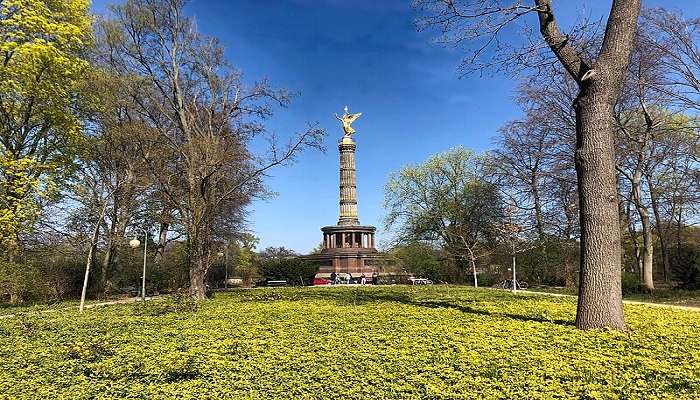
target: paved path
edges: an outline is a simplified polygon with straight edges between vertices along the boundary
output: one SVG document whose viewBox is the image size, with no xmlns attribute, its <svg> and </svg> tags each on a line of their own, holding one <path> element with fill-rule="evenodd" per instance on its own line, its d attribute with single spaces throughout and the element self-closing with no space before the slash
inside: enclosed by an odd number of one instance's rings
<svg viewBox="0 0 700 400">
<path fill-rule="evenodd" d="M 133 303 L 141 301 L 141 297 L 136 297 L 132 298 L 122 299 L 97 303 L 87 304 L 83 307 L 86 309 L 118 304 Z M 72 306 L 53 309 L 36 310 L 34 311 L 30 310 L 25 312 L 18 312 L 23 314 L 46 313 L 62 311 L 74 309 L 79 309 L 79 305 Z M 0 319 L 4 319 L 13 317 L 17 315 L 17 313 L 11 314 L 0 315 Z M 146 297 L 146 301 L 152 300 L 154 297 Z"/>
<path fill-rule="evenodd" d="M 700 312 L 700 307 L 686 306 L 677 305 L 671 304 L 659 303 L 647 302 L 632 300 L 623 300 L 623 304 L 645 305 L 646 306 L 666 308 L 670 308 L 689 311 Z M 579 296 L 571 295 L 545 292 L 524 290 L 517 291 L 521 293 L 540 295 L 543 295 L 557 297 L 565 297 L 576 298 Z"/>
</svg>

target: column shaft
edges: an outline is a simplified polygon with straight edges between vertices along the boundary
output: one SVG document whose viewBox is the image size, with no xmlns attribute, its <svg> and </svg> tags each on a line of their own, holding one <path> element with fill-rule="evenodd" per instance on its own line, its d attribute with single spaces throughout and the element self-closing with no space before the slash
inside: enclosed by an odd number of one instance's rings
<svg viewBox="0 0 700 400">
<path fill-rule="evenodd" d="M 340 160 L 340 215 L 338 225 L 359 225 L 359 221 L 357 211 L 356 182 L 355 152 L 356 146 L 355 142 L 348 137 L 344 137 L 339 144 Z"/>
</svg>

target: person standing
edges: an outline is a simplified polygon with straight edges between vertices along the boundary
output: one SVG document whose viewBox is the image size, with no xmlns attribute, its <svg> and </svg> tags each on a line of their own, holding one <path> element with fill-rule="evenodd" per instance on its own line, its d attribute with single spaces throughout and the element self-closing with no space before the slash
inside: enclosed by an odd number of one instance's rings
<svg viewBox="0 0 700 400">
<path fill-rule="evenodd" d="M 353 283 L 353 279 L 351 274 L 348 272 L 347 271 L 345 278 L 346 276 L 346 283 L 349 284 Z"/>
<path fill-rule="evenodd" d="M 361 279 L 360 281 L 362 286 L 363 284 L 363 287 L 366 283 L 366 276 L 363 272 L 361 275 Z"/>
<path fill-rule="evenodd" d="M 378 274 L 375 270 L 372 275 L 372 284 L 374 285 L 378 285 L 379 281 L 378 280 Z"/>
<path fill-rule="evenodd" d="M 334 270 L 330 275 L 331 284 L 334 285 L 337 283 L 337 274 Z"/>
</svg>

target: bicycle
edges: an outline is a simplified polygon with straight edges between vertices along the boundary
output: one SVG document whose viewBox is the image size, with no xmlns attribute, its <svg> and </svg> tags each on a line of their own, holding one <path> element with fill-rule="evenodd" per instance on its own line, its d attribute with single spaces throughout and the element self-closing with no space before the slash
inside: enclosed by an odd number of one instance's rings
<svg viewBox="0 0 700 400">
<path fill-rule="evenodd" d="M 504 279 L 500 284 L 501 289 L 512 290 L 513 288 L 513 281 L 510 279 Z M 528 288 L 528 286 L 527 282 L 523 281 L 516 281 L 516 289 L 519 290 L 524 290 Z"/>
</svg>

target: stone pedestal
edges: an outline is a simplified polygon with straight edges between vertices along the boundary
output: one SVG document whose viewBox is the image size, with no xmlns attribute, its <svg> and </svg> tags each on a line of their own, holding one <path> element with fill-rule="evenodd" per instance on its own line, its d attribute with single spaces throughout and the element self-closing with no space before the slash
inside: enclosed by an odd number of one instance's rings
<svg viewBox="0 0 700 400">
<path fill-rule="evenodd" d="M 357 277 L 364 272 L 368 277 L 374 272 L 379 272 L 375 262 L 380 256 L 374 245 L 376 227 L 369 226 L 351 225 L 341 226 L 323 226 L 323 249 L 315 258 L 320 261 L 319 276 L 327 277 L 332 272 L 343 274 L 348 272 Z"/>
</svg>

